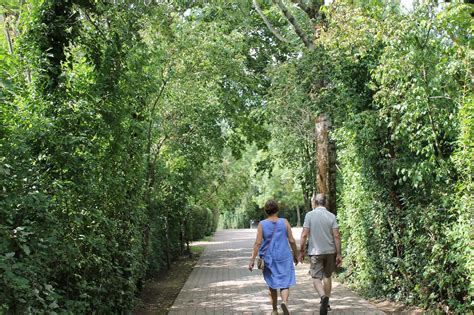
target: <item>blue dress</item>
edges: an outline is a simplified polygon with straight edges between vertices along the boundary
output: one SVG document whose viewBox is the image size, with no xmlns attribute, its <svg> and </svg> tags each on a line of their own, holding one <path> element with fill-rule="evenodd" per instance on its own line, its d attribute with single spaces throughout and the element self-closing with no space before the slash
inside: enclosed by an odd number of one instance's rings
<svg viewBox="0 0 474 315">
<path fill-rule="evenodd" d="M 288 236 L 286 227 L 285 220 L 280 218 L 276 221 L 266 220 L 261 221 L 263 232 L 263 241 L 259 250 L 259 256 L 262 257 L 267 249 L 268 249 L 264 258 L 265 262 L 265 268 L 263 273 L 265 281 L 270 288 L 279 289 L 288 288 L 296 284 L 295 276 L 295 272 L 292 255 L 288 240 Z M 271 239 L 276 224 L 275 233 L 272 240 Z"/>
</svg>

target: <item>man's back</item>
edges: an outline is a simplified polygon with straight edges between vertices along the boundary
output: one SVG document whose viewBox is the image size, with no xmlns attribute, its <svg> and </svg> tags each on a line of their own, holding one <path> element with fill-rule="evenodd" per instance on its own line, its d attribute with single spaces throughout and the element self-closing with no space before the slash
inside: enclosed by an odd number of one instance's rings
<svg viewBox="0 0 474 315">
<path fill-rule="evenodd" d="M 336 216 L 323 207 L 318 207 L 306 214 L 303 227 L 310 229 L 309 238 L 309 242 L 308 255 L 314 255 L 331 254 L 336 253 L 336 249 L 332 230 L 338 228 Z"/>
</svg>

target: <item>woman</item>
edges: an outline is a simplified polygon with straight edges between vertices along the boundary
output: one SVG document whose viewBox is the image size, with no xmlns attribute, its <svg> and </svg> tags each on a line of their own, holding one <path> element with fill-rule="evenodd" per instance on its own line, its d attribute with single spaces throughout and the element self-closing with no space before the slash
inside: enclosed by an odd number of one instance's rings
<svg viewBox="0 0 474 315">
<path fill-rule="evenodd" d="M 273 199 L 266 202 L 264 209 L 267 215 L 267 219 L 260 222 L 258 226 L 256 239 L 252 255 L 249 263 L 248 270 L 253 271 L 255 259 L 258 253 L 260 258 L 265 261 L 265 267 L 263 272 L 264 278 L 268 286 L 273 310 L 272 315 L 278 314 L 277 309 L 278 290 L 279 288 L 282 301 L 281 307 L 285 315 L 289 314 L 288 307 L 289 287 L 294 286 L 296 282 L 295 279 L 295 271 L 293 263 L 298 264 L 296 243 L 292 234 L 291 227 L 286 219 L 279 218 L 277 214 L 279 209 L 277 204 Z M 289 245 L 291 245 L 292 252 Z"/>
</svg>

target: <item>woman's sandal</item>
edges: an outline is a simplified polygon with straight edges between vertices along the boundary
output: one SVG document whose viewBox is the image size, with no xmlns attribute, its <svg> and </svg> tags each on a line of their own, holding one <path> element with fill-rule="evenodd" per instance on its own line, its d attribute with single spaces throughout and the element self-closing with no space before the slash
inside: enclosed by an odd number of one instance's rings
<svg viewBox="0 0 474 315">
<path fill-rule="evenodd" d="M 283 302 L 282 304 L 281 302 L 281 307 L 283 311 L 283 314 L 285 315 L 289 315 L 289 311 L 286 304 Z"/>
</svg>

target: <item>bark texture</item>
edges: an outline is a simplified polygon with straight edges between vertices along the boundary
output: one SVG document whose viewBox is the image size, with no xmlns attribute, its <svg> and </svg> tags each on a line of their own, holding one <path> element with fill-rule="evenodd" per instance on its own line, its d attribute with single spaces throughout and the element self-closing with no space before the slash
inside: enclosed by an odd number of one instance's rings
<svg viewBox="0 0 474 315">
<path fill-rule="evenodd" d="M 327 198 L 327 206 L 328 210 L 336 214 L 336 201 L 335 203 L 336 195 L 336 172 L 335 163 L 336 159 L 335 152 L 335 144 L 330 142 L 329 135 L 331 124 L 329 117 L 324 112 L 316 118 L 316 148 L 317 146 L 316 155 L 317 153 L 316 159 L 317 163 L 316 190 L 319 193 L 324 193 Z"/>
</svg>

